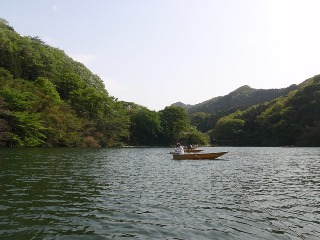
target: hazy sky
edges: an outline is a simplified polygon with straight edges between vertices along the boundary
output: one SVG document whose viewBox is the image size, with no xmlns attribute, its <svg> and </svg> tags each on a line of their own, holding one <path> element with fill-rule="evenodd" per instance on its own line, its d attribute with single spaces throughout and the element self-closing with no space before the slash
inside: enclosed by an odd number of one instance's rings
<svg viewBox="0 0 320 240">
<path fill-rule="evenodd" d="M 0 0 L 0 18 L 4 18 L 21 36 L 37 36 L 48 44 L 62 50 L 74 59 L 85 64 L 93 73 L 99 75 L 104 82 L 109 94 L 121 100 L 133 102 L 147 107 L 151 110 L 159 110 L 178 101 L 188 104 L 196 104 L 218 96 L 223 96 L 243 85 L 248 85 L 254 88 L 280 88 L 300 83 L 306 79 L 320 73 L 320 1 L 316 0 L 9 0 Z"/>
</svg>

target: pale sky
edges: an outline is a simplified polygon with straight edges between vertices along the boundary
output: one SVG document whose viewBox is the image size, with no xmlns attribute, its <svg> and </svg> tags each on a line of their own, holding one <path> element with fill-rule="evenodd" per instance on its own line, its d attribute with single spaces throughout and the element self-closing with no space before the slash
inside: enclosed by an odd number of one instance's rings
<svg viewBox="0 0 320 240">
<path fill-rule="evenodd" d="M 319 60 L 320 56 L 320 1 L 316 0 L 9 0 L 0 0 L 0 18 L 4 18 L 21 36 L 37 36 L 51 46 L 61 49 L 75 60 L 83 63 L 103 80 L 110 95 L 122 100 L 136 103 L 157 111 L 179 101 L 188 104 L 197 104 L 215 97 L 225 95 L 244 85 L 263 89 L 287 87 L 292 84 L 298 84 L 320 72 Z"/>
</svg>

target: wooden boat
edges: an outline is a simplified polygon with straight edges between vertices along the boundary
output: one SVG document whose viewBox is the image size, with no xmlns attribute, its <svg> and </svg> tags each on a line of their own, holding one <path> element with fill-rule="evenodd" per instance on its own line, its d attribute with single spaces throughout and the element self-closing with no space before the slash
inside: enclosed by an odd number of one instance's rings
<svg viewBox="0 0 320 240">
<path fill-rule="evenodd" d="M 196 149 L 184 149 L 184 151 L 188 153 L 192 153 L 193 152 L 194 153 L 203 151 L 204 150 Z"/>
<path fill-rule="evenodd" d="M 215 153 L 197 153 L 179 154 L 173 154 L 173 160 L 200 160 L 215 159 L 229 152 L 217 152 Z"/>
</svg>

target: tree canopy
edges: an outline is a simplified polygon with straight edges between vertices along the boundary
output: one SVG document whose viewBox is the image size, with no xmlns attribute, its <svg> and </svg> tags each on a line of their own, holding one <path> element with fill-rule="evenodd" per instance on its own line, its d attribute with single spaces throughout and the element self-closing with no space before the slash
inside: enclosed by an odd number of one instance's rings
<svg viewBox="0 0 320 240">
<path fill-rule="evenodd" d="M 198 144 L 202 145 L 213 144 L 245 146 L 284 146 L 288 145 L 305 146 L 320 146 L 320 76 L 318 75 L 306 80 L 301 84 L 282 89 L 259 90 L 244 86 L 225 96 L 215 98 L 194 106 L 178 103 L 156 112 L 131 102 L 120 101 L 109 94 L 99 76 L 94 74 L 82 64 L 73 60 L 61 50 L 48 45 L 38 37 L 20 36 L 6 20 L 0 18 L 0 146 L 10 147 L 57 146 L 80 147 L 108 147 L 129 145 L 140 146 L 170 146 L 179 141 L 183 144 Z"/>
<path fill-rule="evenodd" d="M 37 37 L 22 37 L 13 30 L 4 19 L 0 20 L 0 100 L 1 104 L 0 115 L 0 127 L 1 135 L 0 144 L 4 146 L 116 146 L 125 144 L 129 134 L 129 117 L 124 107 L 108 94 L 101 79 L 96 75 L 92 74 L 83 64 L 74 61 L 60 50 L 47 45 Z"/>
<path fill-rule="evenodd" d="M 238 111 L 219 119 L 214 129 L 210 133 L 211 137 L 217 140 L 232 139 L 232 145 L 243 145 L 250 146 L 254 145 L 261 146 L 320 146 L 319 124 L 320 122 L 320 74 L 307 80 L 300 85 L 298 89 L 290 92 L 287 96 L 281 97 L 265 103 L 253 106 L 243 111 Z"/>
</svg>

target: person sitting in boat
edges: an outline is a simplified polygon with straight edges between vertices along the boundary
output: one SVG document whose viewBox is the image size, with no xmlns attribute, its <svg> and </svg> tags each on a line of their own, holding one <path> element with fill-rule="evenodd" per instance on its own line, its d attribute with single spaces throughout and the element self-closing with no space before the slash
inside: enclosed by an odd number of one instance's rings
<svg viewBox="0 0 320 240">
<path fill-rule="evenodd" d="M 178 155 L 183 154 L 184 154 L 184 147 L 179 143 L 177 143 L 177 147 L 175 149 L 174 154 L 180 154 Z"/>
</svg>

